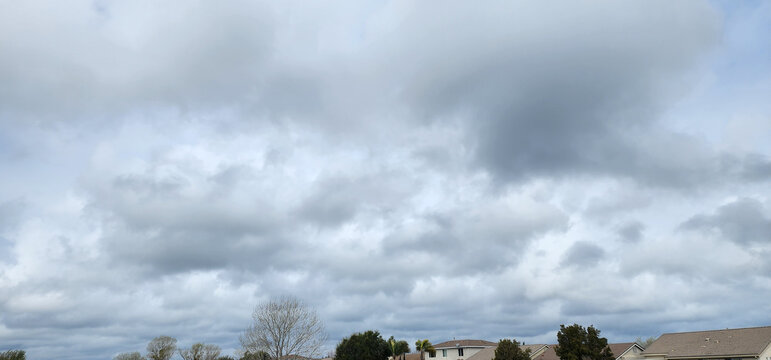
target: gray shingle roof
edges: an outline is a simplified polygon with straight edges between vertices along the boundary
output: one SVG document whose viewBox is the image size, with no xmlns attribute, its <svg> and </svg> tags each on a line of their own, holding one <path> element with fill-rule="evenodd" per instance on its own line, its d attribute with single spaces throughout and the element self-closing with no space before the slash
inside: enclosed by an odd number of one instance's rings
<svg viewBox="0 0 771 360">
<path fill-rule="evenodd" d="M 623 353 L 636 344 L 635 342 L 631 342 L 627 343 L 618 343 L 608 344 L 608 346 L 615 357 L 617 358 L 623 354 Z"/>
<path fill-rule="evenodd" d="M 447 348 L 468 347 L 484 347 L 497 346 L 497 343 L 484 340 L 476 340 L 465 339 L 461 340 L 452 340 L 433 345 L 435 349 Z"/>
<path fill-rule="evenodd" d="M 608 346 L 615 357 L 617 358 L 631 347 L 635 345 L 635 343 L 618 343 L 608 344 Z M 561 360 L 556 354 L 554 349 L 557 344 L 552 344 L 547 346 L 549 347 L 535 360 Z"/>
<path fill-rule="evenodd" d="M 736 357 L 740 355 L 758 356 L 771 342 L 771 326 L 763 327 L 717 330 L 663 334 L 643 352 L 643 355 L 665 354 L 669 358 L 693 358 L 716 357 Z"/>
<path fill-rule="evenodd" d="M 492 360 L 495 356 L 495 351 L 497 347 L 496 343 L 495 346 L 483 349 L 469 357 L 467 360 Z M 529 349 L 532 353 L 547 345 L 543 344 L 533 344 L 531 345 L 522 345 L 519 347 L 523 350 Z"/>
</svg>

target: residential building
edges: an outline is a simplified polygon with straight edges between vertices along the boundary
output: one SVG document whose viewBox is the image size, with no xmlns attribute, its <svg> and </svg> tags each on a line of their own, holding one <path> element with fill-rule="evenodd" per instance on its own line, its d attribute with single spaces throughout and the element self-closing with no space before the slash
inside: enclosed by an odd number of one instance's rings
<svg viewBox="0 0 771 360">
<path fill-rule="evenodd" d="M 771 326 L 761 327 L 700 331 L 663 334 L 641 354 L 647 360 L 771 360 Z"/>
<path fill-rule="evenodd" d="M 429 354 L 429 357 L 436 360 L 460 360 L 467 359 L 482 350 L 497 346 L 497 343 L 484 340 L 473 340 L 465 339 L 463 340 L 452 340 L 433 345 L 436 351 L 437 352 Z"/>
<path fill-rule="evenodd" d="M 467 359 L 468 360 L 492 360 L 495 356 L 495 350 L 497 347 L 497 343 L 495 346 L 483 349 Z M 549 347 L 544 344 L 535 344 L 533 345 L 521 345 L 520 348 L 525 351 L 530 350 L 530 358 L 535 359 L 541 355 Z"/>
<path fill-rule="evenodd" d="M 641 354 L 644 349 L 637 344 L 632 342 L 633 343 L 618 343 L 608 344 L 608 346 L 615 357 L 616 360 L 642 360 Z M 533 358 L 533 360 L 560 360 L 555 351 L 556 344 L 546 346 L 545 350 L 540 353 L 537 357 Z"/>
</svg>

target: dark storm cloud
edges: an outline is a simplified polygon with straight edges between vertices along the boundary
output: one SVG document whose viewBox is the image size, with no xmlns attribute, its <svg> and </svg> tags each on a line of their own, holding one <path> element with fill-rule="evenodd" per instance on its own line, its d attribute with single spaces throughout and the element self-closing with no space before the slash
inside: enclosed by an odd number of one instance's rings
<svg viewBox="0 0 771 360">
<path fill-rule="evenodd" d="M 566 251 L 560 264 L 562 266 L 569 266 L 584 267 L 597 265 L 606 256 L 605 251 L 599 245 L 584 241 L 577 241 Z"/>
<path fill-rule="evenodd" d="M 525 178 L 540 174 L 601 173 L 635 177 L 657 168 L 646 156 L 647 144 L 630 144 L 625 137 L 647 133 L 651 123 L 683 79 L 683 72 L 716 43 L 719 26 L 716 16 L 708 7 L 695 3 L 676 7 L 664 12 L 631 4 L 605 3 L 603 21 L 585 21 L 597 15 L 582 5 L 565 6 L 555 9 L 510 4 L 501 8 L 485 8 L 456 4 L 441 7 L 440 14 L 426 21 L 424 16 L 429 7 L 411 6 L 402 24 L 403 31 L 416 34 L 403 46 L 410 62 L 403 63 L 410 78 L 406 80 L 405 99 L 433 119 L 456 113 L 467 114 L 470 139 L 477 147 L 477 156 L 480 163 L 504 179 Z M 535 20 L 546 16 L 560 25 L 558 29 Z M 676 176 L 665 164 L 658 176 Z M 444 31 L 451 28 L 462 32 L 463 36 L 447 36 Z M 516 25 L 509 27 L 498 26 L 502 20 Z M 627 16 L 631 10 L 636 17 Z"/>
<path fill-rule="evenodd" d="M 693 217 L 681 224 L 681 228 L 688 230 L 693 230 L 711 232 L 716 232 L 726 239 L 742 245 L 761 244 L 767 244 L 771 242 L 771 217 L 767 216 L 765 206 L 760 201 L 749 198 L 742 198 L 721 206 L 711 214 L 701 214 Z"/>
</svg>

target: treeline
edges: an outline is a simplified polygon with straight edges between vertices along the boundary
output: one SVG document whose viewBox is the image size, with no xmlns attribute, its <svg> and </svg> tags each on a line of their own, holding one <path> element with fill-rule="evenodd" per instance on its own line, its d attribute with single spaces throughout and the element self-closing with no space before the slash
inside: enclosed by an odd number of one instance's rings
<svg viewBox="0 0 771 360">
<path fill-rule="evenodd" d="M 370 330 L 365 332 L 355 333 L 344 339 L 337 345 L 334 356 L 334 360 L 386 360 L 391 356 L 396 360 L 403 359 L 410 349 L 406 341 L 400 340 L 395 340 L 393 336 L 387 341 L 383 339 L 378 331 Z M 599 336 L 601 331 L 592 326 L 586 328 L 577 324 L 567 326 L 561 325 L 557 337 L 558 344 L 555 348 L 556 354 L 563 360 L 615 360 L 614 356 L 608 345 L 607 339 Z M 501 339 L 494 353 L 494 360 L 530 360 L 531 350 L 521 348 L 522 343 L 514 339 Z M 415 344 L 415 352 L 420 353 L 420 359 L 425 360 L 426 352 L 435 358 L 436 348 L 427 340 L 418 340 Z"/>
<path fill-rule="evenodd" d="M 147 344 L 145 356 L 138 352 L 127 352 L 116 355 L 113 360 L 169 360 L 177 354 L 184 360 L 306 360 L 320 357 L 321 349 L 327 338 L 323 324 L 314 310 L 293 297 L 285 297 L 266 302 L 256 307 L 252 315 L 253 322 L 240 336 L 241 347 L 237 352 L 238 358 L 221 354 L 221 347 L 212 344 L 196 343 L 188 348 L 177 348 L 177 339 L 169 336 L 158 336 Z M 387 360 L 390 356 L 395 360 L 404 359 L 411 349 L 407 341 L 394 339 L 393 335 L 386 341 L 377 330 L 370 330 L 355 333 L 341 340 L 337 345 L 334 352 L 326 355 L 335 360 Z M 615 360 L 607 344 L 607 339 L 599 336 L 600 331 L 592 326 L 586 328 L 576 324 L 568 326 L 561 325 L 557 337 L 558 344 L 554 350 L 561 360 Z M 523 350 L 515 339 L 501 339 L 495 352 L 495 360 L 530 360 L 529 350 Z M 420 354 L 420 359 L 425 360 L 426 353 L 435 356 L 435 348 L 428 339 L 415 341 L 414 351 Z M 0 354 L 0 360 L 26 360 L 24 350 L 10 350 Z"/>
<path fill-rule="evenodd" d="M 158 336 L 149 342 L 146 349 L 147 351 L 146 356 L 142 356 L 139 352 L 135 352 L 121 353 L 114 357 L 114 360 L 168 360 L 176 354 L 178 354 L 185 360 L 236 360 L 230 356 L 221 356 L 221 349 L 218 345 L 199 343 L 195 343 L 189 348 L 177 348 L 177 339 L 167 336 Z"/>
</svg>

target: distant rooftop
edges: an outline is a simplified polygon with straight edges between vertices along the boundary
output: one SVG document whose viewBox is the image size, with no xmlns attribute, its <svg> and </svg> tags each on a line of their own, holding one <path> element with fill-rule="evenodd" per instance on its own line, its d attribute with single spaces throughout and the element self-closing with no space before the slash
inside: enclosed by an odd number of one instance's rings
<svg viewBox="0 0 771 360">
<path fill-rule="evenodd" d="M 497 343 L 484 340 L 479 340 L 464 339 L 460 340 L 451 340 L 436 344 L 434 346 L 435 349 L 447 348 L 466 347 L 484 347 L 497 346 Z"/>
<path fill-rule="evenodd" d="M 739 357 L 739 355 L 758 356 L 771 342 L 771 326 L 762 327 L 716 330 L 675 333 L 667 333 L 662 335 L 641 354 L 645 355 L 665 355 L 669 358 Z"/>
</svg>

